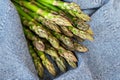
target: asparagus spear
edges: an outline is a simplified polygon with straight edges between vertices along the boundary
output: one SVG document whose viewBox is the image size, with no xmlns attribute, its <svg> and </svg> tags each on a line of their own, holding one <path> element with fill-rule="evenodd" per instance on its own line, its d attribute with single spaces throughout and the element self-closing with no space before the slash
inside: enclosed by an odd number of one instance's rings
<svg viewBox="0 0 120 80">
<path fill-rule="evenodd" d="M 44 74 L 42 73 L 44 73 L 44 69 L 41 62 L 40 61 L 39 56 L 38 58 L 32 46 L 29 44 L 28 47 L 29 47 L 29 51 L 31 55 L 35 66 L 39 76 L 40 76 L 42 79 Z"/>
<path fill-rule="evenodd" d="M 73 24 L 75 24 L 78 29 L 85 31 L 88 30 L 88 32 L 90 32 L 90 34 L 93 34 L 92 30 L 91 29 L 89 29 L 89 25 L 84 22 L 82 19 L 78 19 L 76 18 L 74 19 L 74 17 L 71 16 L 71 15 L 67 14 L 67 17 L 66 14 L 61 10 L 59 8 L 57 8 L 51 5 L 46 3 L 42 3 L 42 1 L 40 2 L 41 4 L 38 3 L 34 1 L 31 2 L 39 6 L 39 7 L 49 11 L 48 8 L 52 9 L 52 10 L 54 10 L 54 11 L 52 11 L 50 10 L 52 12 L 56 11 L 57 12 L 65 17 L 70 20 L 70 21 L 73 22 Z M 64 33 L 66 33 L 67 34 L 69 32 L 69 34 L 68 35 L 70 35 L 70 31 L 68 31 L 66 27 L 61 27 Z M 43 5 L 40 5 L 43 4 Z M 45 6 L 42 6 L 45 5 Z M 47 7 L 44 7 L 47 6 Z M 49 7 L 47 8 L 47 7 Z M 39 1 L 38 1 L 39 2 Z M 68 17 L 69 17 L 69 18 Z M 67 32 L 67 33 L 66 33 Z M 72 36 L 72 35 L 71 36 Z"/>
<path fill-rule="evenodd" d="M 38 50 L 43 51 L 44 51 L 45 47 L 44 43 L 41 41 L 41 39 L 36 36 L 28 29 L 24 27 L 23 28 L 24 32 L 26 37 L 30 40 L 31 40 L 33 44 Z"/>
<path fill-rule="evenodd" d="M 72 51 L 76 50 L 80 52 L 85 52 L 89 50 L 84 46 L 72 41 L 71 39 L 65 36 L 55 32 L 52 32 L 53 34 L 54 35 L 59 39 L 66 45 L 69 50 L 74 50 Z M 36 44 L 34 42 L 33 44 L 37 49 L 43 51 L 45 49 L 45 45 L 42 43 L 45 42 L 33 34 L 30 30 L 23 28 L 26 36 L 28 36 L 26 37 L 33 41 L 35 40 Z M 28 33 L 29 33 L 29 34 L 28 35 Z M 39 43 L 39 44 L 38 45 L 38 43 Z"/>
<path fill-rule="evenodd" d="M 37 37 L 36 35 L 35 35 L 30 30 L 24 27 L 23 29 L 24 29 L 24 32 L 27 38 L 33 42 L 35 40 L 37 42 L 39 41 L 39 42 L 42 42 L 43 44 L 39 44 L 39 46 L 41 46 L 39 49 L 38 46 L 34 45 L 34 43 L 33 44 L 36 49 L 40 51 L 44 51 L 45 53 L 49 54 L 50 56 L 53 57 L 54 60 L 54 59 L 59 68 L 58 66 L 62 72 L 65 72 L 66 68 L 62 59 L 60 56 L 58 56 L 57 51 L 54 48 L 50 47 L 49 45 L 45 43 L 45 41 L 42 40 L 43 40 Z M 44 45 L 44 48 L 42 50 L 41 48 Z M 44 42 L 44 43 L 43 43 Z M 37 44 L 38 45 L 38 44 Z M 45 45 L 44 45 L 45 44 Z"/>
<path fill-rule="evenodd" d="M 79 19 L 77 20 L 75 20 L 75 24 L 77 24 L 76 27 L 81 30 L 85 31 L 92 35 L 93 35 L 93 32 L 89 25 L 90 24 L 85 23 L 83 20 Z"/>
<path fill-rule="evenodd" d="M 87 39 L 91 41 L 93 41 L 93 36 L 92 36 L 88 33 L 78 29 L 72 26 L 67 26 L 70 31 L 75 35 L 83 39 Z"/>
<path fill-rule="evenodd" d="M 74 34 L 84 39 L 93 40 L 92 36 L 83 31 L 79 30 L 75 28 L 71 25 L 72 26 L 65 26 L 69 28 L 69 31 L 70 29 L 73 33 Z M 46 0 L 44 0 L 44 1 L 45 1 Z M 49 2 L 49 1 L 48 0 L 48 2 Z"/>
<path fill-rule="evenodd" d="M 62 42 L 61 44 L 63 47 L 71 51 L 74 51 L 83 52 L 83 53 L 88 51 L 88 48 L 84 46 L 79 43 L 74 42 L 73 45 L 74 45 L 74 49 L 71 49 L 64 44 Z"/>
<path fill-rule="evenodd" d="M 58 50 L 58 54 L 64 58 L 65 58 L 65 59 L 69 65 L 73 67 L 74 68 L 78 66 L 76 65 L 77 59 L 72 52 L 67 50 L 62 47 L 58 47 L 60 48 L 56 50 Z"/>
<path fill-rule="evenodd" d="M 60 26 L 61 32 L 63 32 L 66 36 L 73 37 L 73 33 L 65 26 Z"/>
<path fill-rule="evenodd" d="M 85 23 L 82 19 L 77 19 L 77 18 L 73 20 L 77 21 L 74 23 L 77 24 L 76 27 L 81 30 L 85 31 L 89 29 L 89 25 Z"/>
<path fill-rule="evenodd" d="M 42 27 L 42 25 L 37 25 L 30 21 L 30 22 L 26 20 L 25 21 L 24 19 L 23 24 L 26 25 L 40 37 L 43 38 L 47 39 L 51 44 L 53 47 L 58 48 L 59 46 L 59 41 L 53 36 L 52 35 L 52 34 L 48 32 L 45 28 Z"/>
<path fill-rule="evenodd" d="M 74 33 L 72 34 L 74 34 L 84 39 L 93 40 L 92 36 L 85 32 L 77 29 L 77 28 L 72 27 L 74 26 L 67 26 L 69 29 L 70 30 Z M 64 30 L 66 29 L 62 26 L 64 29 Z"/>
<path fill-rule="evenodd" d="M 57 49 L 59 55 L 62 57 L 67 61 L 68 64 L 74 68 L 75 68 L 77 65 L 76 66 L 77 59 L 72 52 L 65 49 L 63 47 L 60 46 L 60 47 Z M 54 51 L 56 51 L 54 48 L 51 47 L 51 48 L 49 44 L 45 44 L 46 47 L 48 48 L 44 51 L 50 55 L 53 56 L 54 55 Z M 60 63 L 59 61 L 57 62 L 58 59 L 56 58 L 56 62 L 62 72 L 63 71 L 63 68 L 64 68 L 65 71 L 65 68 L 63 67 L 63 63 L 64 61 L 62 61 L 62 59 L 60 58 L 61 61 Z M 58 65 L 58 63 L 60 64 Z M 60 67 L 59 65 L 61 65 Z M 51 53 L 51 52 L 53 52 Z M 54 56 L 54 57 L 56 57 Z M 62 62 L 62 63 L 61 63 Z"/>
<path fill-rule="evenodd" d="M 56 24 L 61 25 L 67 26 L 71 26 L 71 23 L 65 18 L 59 15 L 55 14 L 53 14 L 45 10 L 43 10 L 40 8 L 32 4 L 29 4 L 31 3 L 27 1 L 23 1 L 15 0 L 15 2 L 16 2 L 22 6 L 25 7 L 38 14 L 49 20 L 54 21 Z"/>
<path fill-rule="evenodd" d="M 37 14 L 29 11 L 28 9 L 24 8 L 22 8 L 23 10 L 33 18 L 39 22 L 40 22 L 47 27 L 52 30 L 57 32 L 61 33 L 61 32 L 58 25 L 56 24 L 52 21 L 48 20 Z"/>
<path fill-rule="evenodd" d="M 72 37 L 74 35 L 67 29 L 68 28 L 64 26 L 60 27 L 61 31 L 59 30 L 59 26 L 55 23 L 52 21 L 46 19 L 41 16 L 31 12 L 28 10 L 24 8 L 23 8 L 25 12 L 26 12 L 30 15 L 36 20 L 40 22 L 47 27 L 53 30 L 53 31 L 60 32 L 62 31 L 65 35 Z"/>
<path fill-rule="evenodd" d="M 72 2 L 73 3 L 62 2 L 64 1 L 50 0 L 48 1 L 44 0 L 36 0 L 39 2 L 44 4 L 48 4 L 47 3 L 58 7 L 63 10 L 65 10 L 72 15 L 72 16 L 77 17 L 84 20 L 85 21 L 89 21 L 90 19 L 90 17 L 83 13 L 80 8 L 77 4 Z"/>
<path fill-rule="evenodd" d="M 46 19 L 41 16 L 31 12 L 28 10 L 24 8 L 23 8 L 25 12 L 32 16 L 34 19 L 40 22 L 44 25 L 52 30 L 57 32 L 61 32 L 62 31 L 65 35 L 72 37 L 74 35 L 67 29 L 68 28 L 64 26 L 60 27 L 60 28 L 59 30 L 59 26 L 55 23 L 52 21 Z M 61 28 L 61 31 L 60 30 Z"/>
<path fill-rule="evenodd" d="M 61 58 L 59 58 L 59 56 L 57 55 L 56 50 L 53 48 L 49 46 L 50 45 L 45 43 L 45 41 L 42 40 L 42 39 L 41 40 L 42 42 L 44 42 L 45 45 L 45 51 L 44 52 L 45 52 L 51 56 L 54 57 L 54 58 L 59 68 L 60 68 L 60 70 L 64 72 L 65 71 L 65 66 L 64 63 Z M 68 63 L 73 67 L 76 67 L 75 64 L 77 62 L 77 59 L 75 57 L 72 52 L 68 51 L 61 47 L 57 49 L 59 51 L 58 53 L 60 56 L 64 57 Z M 60 52 L 60 51 L 62 51 Z M 73 63 L 71 64 L 71 63 Z M 74 64 L 72 65 L 72 64 Z M 30 33 L 30 32 L 29 32 Z M 35 36 L 34 37 L 35 37 Z M 69 59 L 70 58 L 70 59 Z"/>
<path fill-rule="evenodd" d="M 83 31 L 81 31 L 75 28 L 71 25 L 72 26 L 67 26 L 69 29 L 69 31 L 70 29 L 73 33 L 74 34 L 84 39 L 93 40 L 93 38 L 91 37 L 92 36 Z M 32 7 L 37 7 L 33 5 L 31 6 L 31 4 L 29 4 L 29 3 L 25 1 L 25 3 L 23 0 L 23 5 L 24 3 L 29 6 L 26 7 L 30 6 L 29 7 L 32 6 L 30 7 L 34 6 Z"/>
<path fill-rule="evenodd" d="M 49 4 L 44 4 L 36 2 L 38 1 L 33 0 L 29 2 L 31 2 L 31 3 L 36 5 L 40 8 L 46 10 L 50 12 L 54 12 L 55 11 L 55 13 L 59 13 L 56 11 L 60 10 L 58 8 Z M 53 9 L 54 11 L 52 11 Z M 52 10 L 51 11 L 51 9 L 52 9 Z"/>
<path fill-rule="evenodd" d="M 46 48 L 45 53 L 46 53 L 51 56 L 56 63 L 59 68 L 62 72 L 65 72 L 66 70 L 66 66 L 65 66 L 63 58 L 59 56 L 56 50 L 50 46 L 51 45 L 46 44 Z"/>
<path fill-rule="evenodd" d="M 52 35 L 52 34 L 47 31 L 43 26 L 35 21 L 28 15 L 23 11 L 22 10 L 20 7 L 16 6 L 17 9 L 20 15 L 25 17 L 23 18 L 22 16 L 23 21 L 23 24 L 29 27 L 29 29 L 36 33 L 38 36 L 46 39 L 50 42 L 53 47 L 58 48 L 59 46 L 59 41 L 53 36 Z"/>
<path fill-rule="evenodd" d="M 88 29 L 89 27 L 89 25 L 85 23 L 82 19 L 79 19 L 70 15 L 69 13 L 68 15 L 66 11 L 64 12 L 60 9 L 56 7 L 46 3 L 39 0 L 36 0 L 40 3 L 35 2 L 38 4 L 40 4 L 38 3 L 45 5 L 40 8 L 44 8 L 42 7 L 46 6 L 52 10 L 59 13 L 60 14 L 66 18 L 74 25 L 79 29 L 81 30 L 85 30 L 84 31 Z M 46 7 L 46 9 L 47 9 L 47 8 Z M 66 14 L 67 14 L 67 15 L 66 16 Z M 69 17 L 69 18 L 68 19 L 68 17 Z"/>
<path fill-rule="evenodd" d="M 35 48 L 34 48 L 37 53 L 41 59 L 42 61 L 42 63 L 51 74 L 55 76 L 56 74 L 56 72 L 54 66 L 49 60 L 46 56 L 44 52 L 40 51 Z"/>
<path fill-rule="evenodd" d="M 66 45 L 68 46 L 66 47 L 70 47 L 68 48 L 73 49 L 74 48 L 73 43 L 70 38 L 67 37 L 58 33 L 54 32 L 51 32 L 59 39 Z M 86 52 L 87 50 L 87 48 L 83 46 L 79 46 L 75 47 L 75 49 L 81 52 Z"/>
<path fill-rule="evenodd" d="M 50 4 L 48 4 L 44 2 L 40 1 L 35 1 L 37 2 L 33 1 L 37 4 L 40 4 L 38 6 L 42 8 L 43 8 L 48 11 L 52 13 L 59 14 L 62 16 L 66 14 L 63 12 L 64 11 L 59 8 Z M 42 6 L 39 6 L 40 5 Z M 49 9 L 50 10 L 48 10 L 48 9 Z"/>
<path fill-rule="evenodd" d="M 91 28 L 89 26 L 89 28 L 86 32 L 92 35 L 93 37 L 94 34 Z"/>
<path fill-rule="evenodd" d="M 44 8 L 44 6 L 43 5 L 47 6 L 48 8 L 50 8 L 50 9 L 54 10 L 54 11 L 52 11 L 53 12 L 55 11 L 55 12 L 57 12 L 69 20 L 70 22 L 73 23 L 73 25 L 75 25 L 78 29 L 85 31 L 90 32 L 90 34 L 92 34 L 93 35 L 93 33 L 88 24 L 85 23 L 82 19 L 79 19 L 72 16 L 68 14 L 67 15 L 61 10 L 60 9 L 54 6 L 50 5 L 50 4 L 45 3 L 44 2 L 42 3 L 43 2 L 38 0 L 38 2 L 40 2 L 41 4 L 44 4 L 39 7 Z M 67 35 L 70 35 L 71 34 L 69 30 L 67 30 L 67 28 L 65 26 L 60 27 L 62 28 L 63 33 L 66 33 Z M 36 3 L 36 4 L 41 5 L 38 3 L 37 2 L 33 2 Z M 49 10 L 47 8 L 44 9 Z M 73 35 L 71 35 L 72 37 Z M 50 10 L 51 11 L 51 10 Z M 69 17 L 69 18 L 68 18 Z"/>
<path fill-rule="evenodd" d="M 74 41 L 78 43 L 80 42 L 84 42 L 85 40 L 77 36 L 75 36 L 71 39 Z"/>
<path fill-rule="evenodd" d="M 83 52 L 87 52 L 88 51 L 87 47 L 84 46 L 78 43 L 74 42 L 74 46 L 76 51 Z"/>
<path fill-rule="evenodd" d="M 51 31 L 52 34 L 63 43 L 69 48 L 72 49 L 74 49 L 73 41 L 68 37 L 59 33 Z"/>
</svg>

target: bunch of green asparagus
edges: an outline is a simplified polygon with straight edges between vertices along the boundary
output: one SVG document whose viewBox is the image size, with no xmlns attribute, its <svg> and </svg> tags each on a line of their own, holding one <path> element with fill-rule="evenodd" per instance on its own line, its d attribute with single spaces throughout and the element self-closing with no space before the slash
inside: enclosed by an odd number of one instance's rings
<svg viewBox="0 0 120 80">
<path fill-rule="evenodd" d="M 27 39 L 29 50 L 31 55 L 33 59 L 33 61 L 39 76 L 42 78 L 43 78 L 44 74 L 44 69 L 45 67 L 48 71 L 50 73 L 55 76 L 56 74 L 55 65 L 50 61 L 46 55 L 49 55 L 51 58 L 56 64 L 59 69 L 63 72 L 67 71 L 66 70 L 66 64 L 64 63 L 68 63 L 71 67 L 75 68 L 77 67 L 77 63 L 78 61 L 73 51 L 83 52 L 87 52 L 89 50 L 85 46 L 77 42 L 83 42 L 84 40 L 88 40 L 93 41 L 93 32 L 90 27 L 90 26 L 85 22 L 90 21 L 90 17 L 82 12 L 80 8 L 77 4 L 72 2 L 71 3 L 60 1 L 62 0 L 12 0 L 12 1 L 16 7 L 21 19 L 21 21 L 24 27 L 23 26 L 24 33 Z"/>
</svg>

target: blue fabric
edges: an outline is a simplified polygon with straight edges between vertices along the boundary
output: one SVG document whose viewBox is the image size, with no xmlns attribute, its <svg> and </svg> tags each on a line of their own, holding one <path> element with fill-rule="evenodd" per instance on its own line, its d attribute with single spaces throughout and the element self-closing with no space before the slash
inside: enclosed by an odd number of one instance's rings
<svg viewBox="0 0 120 80">
<path fill-rule="evenodd" d="M 120 10 L 120 0 L 65 0 L 68 1 L 73 1 L 79 4 L 85 13 L 91 15 L 91 19 L 92 19 L 89 23 L 95 34 L 94 38 L 95 38 L 94 42 L 85 41 L 84 44 L 89 47 L 89 52 L 88 52 L 84 54 L 80 53 L 76 53 L 79 59 L 78 68 L 71 70 L 68 71 L 55 79 L 56 80 L 120 80 L 120 30 L 120 14 L 119 16 Z M 8 0 L 0 0 L 0 80 L 39 80 L 32 61 L 28 51 L 25 38 L 22 29 L 21 23 L 18 15 L 12 3 Z"/>
</svg>

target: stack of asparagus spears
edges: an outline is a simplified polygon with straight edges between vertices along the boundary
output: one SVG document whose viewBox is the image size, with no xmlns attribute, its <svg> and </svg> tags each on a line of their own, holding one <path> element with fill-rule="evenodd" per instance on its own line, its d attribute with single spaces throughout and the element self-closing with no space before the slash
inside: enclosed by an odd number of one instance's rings
<svg viewBox="0 0 120 80">
<path fill-rule="evenodd" d="M 43 78 L 44 74 L 44 66 L 48 71 L 48 72 L 55 76 L 56 75 L 56 71 L 53 64 L 48 58 L 46 55 L 48 54 L 51 58 L 57 65 L 59 69 L 63 72 L 67 71 L 66 70 L 66 67 L 65 62 L 67 62 L 70 66 L 74 68 L 77 67 L 77 61 L 78 61 L 73 51 L 83 52 L 87 52 L 88 50 L 85 46 L 77 42 L 83 42 L 84 40 L 88 40 L 93 41 L 93 33 L 90 27 L 90 26 L 85 22 L 90 21 L 90 17 L 82 12 L 79 6 L 76 4 L 72 2 L 71 3 L 60 1 L 62 0 L 12 0 L 13 4 L 14 3 L 19 14 L 24 27 L 23 28 L 25 35 L 27 39 L 28 44 L 31 56 L 32 56 L 33 60 L 35 66 L 39 76 L 42 78 Z"/>
</svg>

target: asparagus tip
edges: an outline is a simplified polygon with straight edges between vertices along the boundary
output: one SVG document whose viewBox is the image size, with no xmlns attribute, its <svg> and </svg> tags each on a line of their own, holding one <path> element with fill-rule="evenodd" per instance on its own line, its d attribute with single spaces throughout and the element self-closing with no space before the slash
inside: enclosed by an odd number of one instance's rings
<svg viewBox="0 0 120 80">
<path fill-rule="evenodd" d="M 56 58 L 56 62 L 61 71 L 64 72 L 66 71 L 66 67 L 64 63 L 62 58 L 58 58 L 57 60 Z"/>
<path fill-rule="evenodd" d="M 43 62 L 43 63 L 49 72 L 54 76 L 56 75 L 56 72 L 53 64 L 47 59 L 44 61 Z"/>
<path fill-rule="evenodd" d="M 93 36 L 94 34 L 91 28 L 89 27 L 90 28 L 86 31 Z"/>
<path fill-rule="evenodd" d="M 42 43 L 44 42 L 38 41 L 33 41 L 33 45 L 38 49 L 36 50 L 44 51 L 45 47 L 46 46 Z"/>
<path fill-rule="evenodd" d="M 87 52 L 88 50 L 88 48 L 78 43 L 74 43 L 75 50 L 76 50 L 80 52 Z"/>
<path fill-rule="evenodd" d="M 74 62 L 67 60 L 68 63 L 72 68 L 76 68 L 77 66 L 76 62 Z"/>
</svg>

